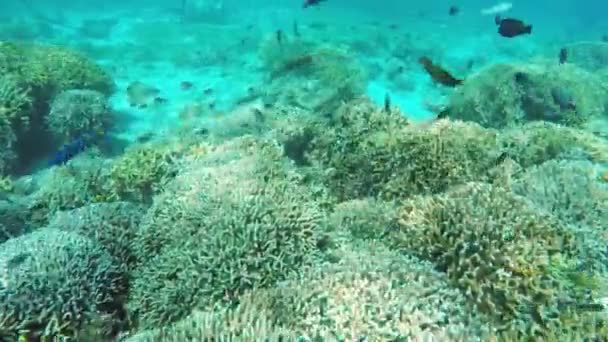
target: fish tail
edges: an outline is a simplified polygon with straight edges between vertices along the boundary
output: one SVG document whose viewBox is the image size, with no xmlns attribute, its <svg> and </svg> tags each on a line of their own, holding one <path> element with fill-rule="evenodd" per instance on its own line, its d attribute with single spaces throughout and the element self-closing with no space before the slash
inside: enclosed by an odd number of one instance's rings
<svg viewBox="0 0 608 342">
<path fill-rule="evenodd" d="M 532 32 L 532 25 L 527 25 L 529 26 L 525 26 L 524 29 L 524 33 L 531 34 Z"/>
</svg>

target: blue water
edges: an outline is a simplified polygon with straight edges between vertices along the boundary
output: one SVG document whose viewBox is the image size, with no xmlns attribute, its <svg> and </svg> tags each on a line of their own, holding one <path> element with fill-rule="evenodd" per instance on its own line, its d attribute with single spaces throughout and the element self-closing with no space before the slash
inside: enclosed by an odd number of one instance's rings
<svg viewBox="0 0 608 342">
<path fill-rule="evenodd" d="M 176 107 L 191 99 L 174 89 L 177 82 L 166 79 L 188 80 L 201 85 L 214 85 L 221 89 L 217 98 L 218 108 L 228 109 L 239 91 L 259 79 L 259 71 L 256 67 L 256 50 L 254 42 L 242 48 L 240 61 L 227 61 L 222 65 L 205 65 L 205 70 L 195 70 L 188 65 L 163 65 L 167 56 L 161 56 L 162 49 L 182 49 L 184 54 L 189 54 L 198 49 L 213 49 L 213 38 L 209 38 L 209 47 L 201 47 L 178 32 L 180 28 L 207 23 L 218 26 L 213 29 L 220 31 L 224 27 L 232 32 L 218 45 L 228 45 L 246 36 L 255 41 L 280 29 L 290 32 L 294 20 L 304 27 L 308 23 L 323 22 L 332 29 L 326 33 L 315 34 L 315 39 L 351 43 L 360 39 L 379 46 L 373 51 L 362 51 L 355 56 L 363 63 L 372 59 L 382 68 L 391 56 L 390 46 L 406 36 L 413 36 L 418 46 L 412 46 L 408 54 L 413 62 L 406 77 L 415 85 L 406 89 L 398 84 L 389 84 L 375 70 L 369 75 L 368 94 L 373 99 L 380 102 L 386 92 L 393 94 L 394 102 L 413 118 L 424 118 L 431 115 L 424 105 L 424 94 L 433 93 L 433 86 L 415 63 L 416 55 L 433 53 L 448 68 L 458 70 L 471 58 L 482 58 L 476 69 L 495 62 L 523 59 L 532 56 L 554 56 L 556 45 L 575 40 L 597 39 L 608 29 L 603 18 L 602 5 L 598 2 L 540 1 L 512 1 L 512 8 L 504 14 L 523 19 L 534 25 L 534 35 L 514 40 L 502 39 L 497 35 L 492 16 L 482 16 L 479 11 L 497 4 L 489 1 L 457 1 L 449 4 L 458 6 L 460 13 L 453 17 L 448 15 L 448 4 L 404 5 L 388 1 L 372 4 L 361 1 L 332 0 L 305 11 L 301 9 L 300 1 L 252 2 L 221 1 L 207 9 L 194 9 L 196 1 L 186 1 L 186 16 L 192 16 L 182 21 L 181 1 L 133 2 L 117 4 L 108 1 L 93 5 L 88 2 L 34 1 L 29 0 L 4 3 L 2 12 L 11 21 L 24 21 L 24 26 L 35 15 L 36 20 L 49 23 L 53 35 L 37 38 L 34 31 L 26 38 L 73 46 L 82 50 L 84 45 L 96 47 L 102 51 L 88 52 L 90 56 L 112 69 L 119 69 L 114 75 L 120 88 L 135 79 L 146 80 L 160 88 Z M 130 42 L 137 50 L 138 38 L 132 27 L 146 23 L 161 22 L 176 31 L 166 37 L 158 36 L 159 54 L 140 61 L 128 61 L 129 55 L 135 52 L 124 46 L 113 53 L 103 51 L 105 45 Z M 115 25 L 101 36 L 83 36 L 80 28 L 87 19 L 116 19 Z M 141 117 L 139 122 L 134 123 L 133 130 L 144 130 L 147 117 Z M 216 70 L 241 66 L 243 62 L 247 65 L 227 75 Z M 371 26 L 371 30 L 365 34 L 348 29 L 351 25 L 359 28 Z M 113 100 L 118 110 L 123 110 L 123 100 L 118 93 Z M 387 29 L 387 25 L 397 25 L 397 30 Z M 240 47 L 221 47 L 225 49 L 236 49 Z M 171 107 L 168 112 L 177 110 Z"/>
<path fill-rule="evenodd" d="M 499 326 L 525 327 L 514 340 L 571 340 L 562 331 L 608 341 L 608 67 L 608 2 L 596 0 L 511 0 L 399 1 L 327 0 L 303 10 L 303 0 L 9 0 L 0 4 L 0 341 L 38 341 L 44 330 L 79 341 L 193 341 L 230 336 L 236 341 L 262 341 L 280 328 L 307 341 L 315 331 L 326 335 L 320 340 L 394 341 L 398 338 L 451 340 L 446 331 L 454 327 L 471 341 L 499 333 Z M 79 84 L 100 92 L 96 100 L 56 96 L 78 81 L 42 86 L 53 71 L 75 60 L 55 60 L 42 71 L 35 54 L 5 59 L 13 43 L 27 48 L 57 46 L 83 57 L 106 73 L 115 88 Z M 532 33 L 509 38 L 499 35 L 495 16 L 517 19 L 533 27 Z M 438 81 L 419 61 L 424 56 L 464 84 L 455 86 Z M 319 212 L 321 237 L 309 247 L 308 214 Z M 379 116 L 364 116 L 369 122 L 349 122 L 360 109 L 386 114 L 386 125 L 378 124 Z M 255 239 L 279 239 L 295 230 L 298 240 L 276 245 Z M 337 112 L 347 118 L 308 127 L 306 118 L 335 118 Z M 290 141 L 294 134 L 305 139 L 311 127 L 324 131 L 308 141 Z M 271 182 L 282 177 L 290 183 L 280 192 Z M 546 295 L 552 299 L 546 308 L 535 303 Z M 82 139 L 84 132 L 102 132 L 98 138 Z M 560 64 L 560 49 L 567 47 L 568 58 Z M 268 231 L 271 220 L 281 221 L 279 229 Z M 550 318 L 560 320 L 560 329 L 546 324 Z M 94 318 L 72 317 L 80 309 Z M 45 81 L 13 77 L 34 74 Z M 285 113 L 285 121 L 263 115 Z M 564 282 L 553 288 L 546 277 Z M 19 90 L 31 103 L 20 103 Z M 580 248 L 568 249 L 571 237 Z M 554 239 L 554 230 L 568 232 Z M 360 99 L 372 101 L 357 108 Z M 165 335 L 156 329 L 171 327 Z"/>
</svg>

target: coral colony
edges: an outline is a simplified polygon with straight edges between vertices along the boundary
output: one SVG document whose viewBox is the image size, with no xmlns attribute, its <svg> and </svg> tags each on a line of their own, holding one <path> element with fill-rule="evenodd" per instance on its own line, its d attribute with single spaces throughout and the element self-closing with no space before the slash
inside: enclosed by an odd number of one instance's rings
<svg viewBox="0 0 608 342">
<path fill-rule="evenodd" d="M 415 3 L 379 9 L 374 4 L 331 1 L 255 2 L 183 0 L 174 8 L 149 3 L 144 10 L 120 3 L 58 5 L 51 2 L 0 3 L 0 12 L 11 16 L 0 25 L 0 341 L 578 341 L 608 341 L 608 46 L 598 24 L 575 32 L 551 31 L 551 27 L 575 28 L 593 19 L 570 21 L 570 15 L 534 13 L 506 2 L 480 8 L 463 1 L 432 10 L 413 10 Z M 549 11 L 559 11 L 559 0 Z"/>
</svg>

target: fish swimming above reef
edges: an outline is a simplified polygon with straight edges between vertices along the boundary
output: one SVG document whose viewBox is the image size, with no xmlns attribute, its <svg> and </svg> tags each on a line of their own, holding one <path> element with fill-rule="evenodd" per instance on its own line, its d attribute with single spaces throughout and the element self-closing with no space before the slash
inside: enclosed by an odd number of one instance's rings
<svg viewBox="0 0 608 342">
<path fill-rule="evenodd" d="M 495 18 L 495 23 L 499 26 L 498 31 L 499 34 L 504 37 L 511 38 L 525 34 L 532 34 L 532 25 L 527 25 L 522 21 L 517 19 L 509 18 L 502 19 L 498 14 Z"/>
<path fill-rule="evenodd" d="M 453 76 L 447 71 L 441 67 L 433 63 L 429 58 L 425 57 L 421 57 L 418 61 L 423 66 L 425 70 L 431 77 L 435 82 L 449 87 L 454 87 L 460 85 L 463 81 L 462 79 L 458 79 Z"/>
<path fill-rule="evenodd" d="M 559 64 L 563 64 L 567 62 L 568 56 L 568 50 L 565 48 L 561 48 L 559 52 L 558 59 Z"/>
<path fill-rule="evenodd" d="M 103 132 L 99 133 L 92 131 L 78 137 L 72 141 L 62 146 L 54 155 L 48 162 L 48 167 L 55 166 L 64 165 L 79 154 L 83 152 L 88 148 L 94 145 L 95 141 L 102 136 L 104 136 Z"/>
<path fill-rule="evenodd" d="M 326 0 L 304 0 L 303 7 L 303 8 L 307 8 L 313 6 L 318 6 L 321 2 L 328 1 Z"/>
<path fill-rule="evenodd" d="M 451 16 L 455 16 L 459 14 L 460 10 L 459 7 L 453 5 L 451 6 L 450 6 L 448 10 L 448 14 Z"/>
</svg>

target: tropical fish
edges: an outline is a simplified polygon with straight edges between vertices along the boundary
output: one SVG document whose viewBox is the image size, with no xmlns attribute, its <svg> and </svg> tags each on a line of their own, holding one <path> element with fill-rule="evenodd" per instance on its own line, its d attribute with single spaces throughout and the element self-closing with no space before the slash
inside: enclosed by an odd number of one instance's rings
<svg viewBox="0 0 608 342">
<path fill-rule="evenodd" d="M 325 0 L 305 0 L 303 4 L 303 8 L 305 8 L 313 6 L 317 6 L 322 2 L 327 1 Z"/>
<path fill-rule="evenodd" d="M 391 98 L 389 93 L 388 92 L 385 94 L 384 101 L 384 111 L 388 113 L 392 112 L 391 111 Z"/>
<path fill-rule="evenodd" d="M 96 133 L 93 129 L 91 132 L 82 135 L 78 137 L 69 143 L 66 144 L 61 147 L 48 162 L 48 166 L 54 166 L 65 165 L 68 161 L 72 159 L 79 154 L 83 152 L 94 144 L 96 139 L 105 134 L 101 133 Z"/>
<path fill-rule="evenodd" d="M 498 31 L 499 34 L 504 37 L 511 38 L 521 35 L 526 34 L 532 34 L 532 25 L 527 25 L 522 21 L 517 19 L 509 18 L 502 19 L 498 14 L 495 18 L 495 23 L 499 26 Z"/>
<path fill-rule="evenodd" d="M 455 16 L 459 14 L 460 10 L 458 6 L 453 5 L 449 7 L 448 14 L 451 16 Z"/>
<path fill-rule="evenodd" d="M 281 45 L 283 42 L 283 31 L 280 29 L 278 29 L 275 34 L 277 36 L 275 37 L 278 44 Z"/>
<path fill-rule="evenodd" d="M 188 90 L 192 88 L 193 87 L 193 83 L 189 81 L 181 81 L 180 84 L 180 89 L 183 90 Z"/>
<path fill-rule="evenodd" d="M 568 50 L 565 48 L 561 48 L 559 52 L 558 61 L 559 59 L 559 64 L 563 64 L 567 62 L 568 56 Z"/>
<path fill-rule="evenodd" d="M 434 81 L 445 86 L 454 87 L 461 84 L 463 81 L 462 79 L 458 79 L 454 77 L 447 71 L 441 67 L 433 63 L 429 58 L 425 57 L 420 57 L 419 62 L 423 66 L 425 70 L 431 77 Z"/>
</svg>

